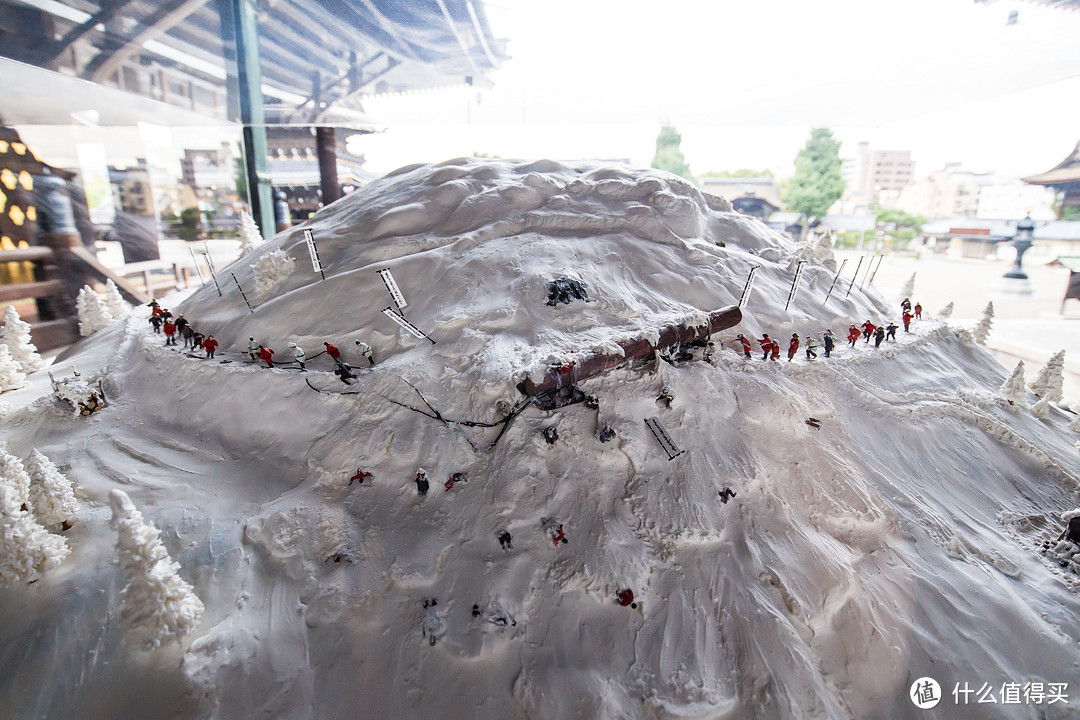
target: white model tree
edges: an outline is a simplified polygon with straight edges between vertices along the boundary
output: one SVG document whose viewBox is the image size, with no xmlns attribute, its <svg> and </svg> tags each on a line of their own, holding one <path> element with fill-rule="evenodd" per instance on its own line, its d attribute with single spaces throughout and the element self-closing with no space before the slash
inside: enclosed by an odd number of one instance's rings
<svg viewBox="0 0 1080 720">
<path fill-rule="evenodd" d="M 25 467 L 18 457 L 10 453 L 5 445 L 0 445 L 0 483 L 8 485 L 14 489 L 20 507 L 29 504 L 31 479 Z"/>
<path fill-rule="evenodd" d="M 112 319 L 120 319 L 125 317 L 131 313 L 131 306 L 124 300 L 118 288 L 112 279 L 107 279 L 103 300 L 105 305 Z"/>
<path fill-rule="evenodd" d="M 45 527 L 61 525 L 66 529 L 78 511 L 78 504 L 72 483 L 46 456 L 35 448 L 30 454 L 25 467 L 30 479 L 30 503 L 37 521 Z"/>
<path fill-rule="evenodd" d="M 27 582 L 38 579 L 43 573 L 60 564 L 70 551 L 64 538 L 51 534 L 34 519 L 27 506 L 27 490 L 23 488 L 29 484 L 29 478 L 17 458 L 2 450 L 0 460 L 4 465 L 0 480 L 0 586 L 5 586 L 18 582 Z"/>
<path fill-rule="evenodd" d="M 263 255 L 251 266 L 254 272 L 256 284 L 255 291 L 256 297 L 265 298 L 295 270 L 295 260 L 280 249 L 275 249 Z"/>
<path fill-rule="evenodd" d="M 101 297 L 89 286 L 84 286 L 79 292 L 76 303 L 78 312 L 80 335 L 86 337 L 109 325 L 113 319 Z"/>
<path fill-rule="evenodd" d="M 946 318 L 950 317 L 952 313 L 954 308 L 954 303 L 950 301 L 947 305 L 938 312 L 938 317 Z"/>
<path fill-rule="evenodd" d="M 916 277 L 916 273 L 913 273 L 911 277 L 907 280 L 901 289 L 900 294 L 900 298 L 910 298 L 914 293 L 914 286 Z"/>
<path fill-rule="evenodd" d="M 1024 375 L 1024 363 L 1020 361 L 1006 380 L 1001 387 L 999 391 L 1003 398 L 1012 404 L 1026 400 L 1026 389 Z"/>
<path fill-rule="evenodd" d="M 26 377 L 20 366 L 12 357 L 6 345 L 0 344 L 0 392 L 21 387 L 25 384 Z"/>
<path fill-rule="evenodd" d="M 112 489 L 109 495 L 112 512 L 111 526 L 118 532 L 117 551 L 119 563 L 128 575 L 129 582 L 122 592 L 121 624 L 127 629 L 130 638 L 145 649 L 157 648 L 164 642 L 179 639 L 193 630 L 204 612 L 204 605 L 194 593 L 192 586 L 179 576 L 180 565 L 171 559 L 159 538 L 160 532 L 152 523 L 147 522 L 128 496 L 122 490 Z"/>
<path fill-rule="evenodd" d="M 1053 402 L 1061 402 L 1063 398 L 1063 379 L 1065 351 L 1061 350 L 1052 356 L 1040 370 L 1031 385 L 1031 392 L 1040 397 L 1044 397 Z"/>
<path fill-rule="evenodd" d="M 983 316 L 973 331 L 973 335 L 975 340 L 978 344 L 985 345 L 991 326 L 994 313 L 992 302 L 989 302 L 984 311 Z"/>
<path fill-rule="evenodd" d="M 1046 419 L 1049 414 L 1050 402 L 1048 398 L 1044 396 L 1035 402 L 1031 407 L 1032 414 L 1041 419 Z"/>
<path fill-rule="evenodd" d="M 0 342 L 7 346 L 11 356 L 20 366 L 24 373 L 28 374 L 37 370 L 44 366 L 44 363 L 31 339 L 31 326 L 21 319 L 17 311 L 13 305 L 8 305 L 4 312 L 3 327 L 0 331 Z"/>
<path fill-rule="evenodd" d="M 242 209 L 240 217 L 240 257 L 243 257 L 253 252 L 257 247 L 263 243 L 263 238 L 253 217 L 246 211 Z"/>
</svg>

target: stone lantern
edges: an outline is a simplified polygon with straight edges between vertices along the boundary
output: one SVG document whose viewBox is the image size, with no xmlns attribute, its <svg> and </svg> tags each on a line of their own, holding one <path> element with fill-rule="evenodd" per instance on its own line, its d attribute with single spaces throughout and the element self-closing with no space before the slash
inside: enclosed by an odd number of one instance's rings
<svg viewBox="0 0 1080 720">
<path fill-rule="evenodd" d="M 1024 219 L 1018 221 L 1015 234 L 1010 243 L 1016 251 L 1016 258 L 1014 267 L 1003 276 L 1007 278 L 1027 280 L 1028 276 L 1022 268 L 1022 255 L 1032 246 L 1035 224 L 1028 214 Z"/>
</svg>

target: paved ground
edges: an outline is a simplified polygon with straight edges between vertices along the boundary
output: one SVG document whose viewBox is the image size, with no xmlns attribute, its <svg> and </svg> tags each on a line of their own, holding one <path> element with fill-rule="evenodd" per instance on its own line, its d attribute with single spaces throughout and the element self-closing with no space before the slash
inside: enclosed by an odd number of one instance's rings
<svg viewBox="0 0 1080 720">
<path fill-rule="evenodd" d="M 950 302 L 955 303 L 950 323 L 971 328 L 979 321 L 988 302 L 993 302 L 995 315 L 987 346 L 996 353 L 1004 366 L 1011 368 L 1019 360 L 1024 360 L 1027 380 L 1033 379 L 1038 370 L 1055 351 L 1066 349 L 1065 404 L 1080 405 L 1080 301 L 1069 300 L 1062 315 L 1062 302 L 1069 275 L 1067 269 L 1046 267 L 1047 258 L 1026 258 L 1025 267 L 1030 279 L 1030 296 L 1016 294 L 1015 282 L 1002 277 L 1012 266 L 1012 262 L 963 259 L 927 254 L 921 257 L 885 257 L 872 285 L 887 299 L 899 301 L 900 290 L 911 276 L 915 275 L 914 291 L 910 300 L 921 303 L 932 316 Z M 859 253 L 841 251 L 837 257 L 849 258 L 848 269 L 858 263 Z"/>
</svg>

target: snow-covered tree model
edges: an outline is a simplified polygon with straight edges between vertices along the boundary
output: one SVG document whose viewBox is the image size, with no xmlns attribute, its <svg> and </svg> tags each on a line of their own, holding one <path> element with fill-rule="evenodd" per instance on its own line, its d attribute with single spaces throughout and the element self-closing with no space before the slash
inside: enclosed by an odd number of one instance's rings
<svg viewBox="0 0 1080 720">
<path fill-rule="evenodd" d="M 263 298 L 267 297 L 276 287 L 286 280 L 295 268 L 295 260 L 278 248 L 263 255 L 251 266 L 254 272 L 256 284 L 255 291 L 256 296 Z"/>
<path fill-rule="evenodd" d="M 113 319 L 101 297 L 89 286 L 84 286 L 79 292 L 76 303 L 78 312 L 80 335 L 86 337 L 109 325 Z"/>
<path fill-rule="evenodd" d="M 985 345 L 991 327 L 992 319 L 994 315 L 993 305 L 990 301 L 984 311 L 983 316 L 973 331 L 973 335 L 975 340 L 978 344 Z"/>
<path fill-rule="evenodd" d="M 24 385 L 26 377 L 20 366 L 12 357 L 6 345 L 0 344 L 0 392 L 18 388 Z"/>
<path fill-rule="evenodd" d="M 954 307 L 954 303 L 950 302 L 943 308 L 938 312 L 938 316 L 942 318 L 946 318 L 950 317 L 953 311 Z"/>
<path fill-rule="evenodd" d="M 241 243 L 240 250 L 240 257 L 244 257 L 254 251 L 263 242 L 263 238 L 253 217 L 246 211 L 242 210 L 240 218 L 240 230 L 239 234 Z"/>
<path fill-rule="evenodd" d="M 901 298 L 909 298 L 913 295 L 916 276 L 914 272 L 906 282 L 902 288 L 900 294 Z"/>
<path fill-rule="evenodd" d="M 1046 397 L 1042 397 L 1033 404 L 1031 408 L 1032 414 L 1041 419 L 1046 419 L 1049 414 L 1049 399 Z"/>
<path fill-rule="evenodd" d="M 1063 398 L 1063 378 L 1065 351 L 1061 350 L 1052 356 L 1040 370 L 1031 385 L 1031 391 L 1037 396 L 1046 398 L 1053 402 L 1061 402 Z"/>
<path fill-rule="evenodd" d="M 51 534 L 35 520 L 27 508 L 27 491 L 24 487 L 29 485 L 29 478 L 19 461 L 4 450 L 0 450 L 0 461 L 4 464 L 3 473 L 0 477 L 0 586 L 5 586 L 18 582 L 28 582 L 36 579 L 46 571 L 60 564 L 70 551 L 64 538 Z"/>
<path fill-rule="evenodd" d="M 0 445 L 0 484 L 5 484 L 15 489 L 16 498 L 20 507 L 29 503 L 31 478 L 23 464 L 19 459 L 8 451 L 6 446 Z"/>
<path fill-rule="evenodd" d="M 26 462 L 26 470 L 30 478 L 30 502 L 37 521 L 44 526 L 65 525 L 73 519 L 79 508 L 71 481 L 43 454 L 35 448 Z"/>
<path fill-rule="evenodd" d="M 0 331 L 0 342 L 7 346 L 11 356 L 20 366 L 24 373 L 28 374 L 42 368 L 44 363 L 31 339 L 31 328 L 29 324 L 22 320 L 13 305 L 8 305 L 4 312 L 3 327 Z"/>
<path fill-rule="evenodd" d="M 105 305 L 112 319 L 118 319 L 123 318 L 130 314 L 131 306 L 124 300 L 112 279 L 107 279 L 103 300 Z"/>
<path fill-rule="evenodd" d="M 1004 382 L 999 391 L 1003 398 L 1012 404 L 1026 400 L 1026 390 L 1024 376 L 1024 365 L 1021 360 L 1014 369 L 1006 381 Z"/>
<path fill-rule="evenodd" d="M 119 563 L 128 574 L 129 582 L 122 592 L 121 624 L 128 630 L 130 638 L 146 649 L 158 648 L 165 641 L 178 640 L 195 628 L 204 611 L 204 603 L 194 594 L 192 586 L 179 576 L 180 565 L 171 559 L 159 538 L 160 532 L 152 523 L 147 522 L 128 496 L 122 490 L 112 489 L 109 496 L 112 512 L 111 526 L 118 532 L 117 551 Z"/>
</svg>

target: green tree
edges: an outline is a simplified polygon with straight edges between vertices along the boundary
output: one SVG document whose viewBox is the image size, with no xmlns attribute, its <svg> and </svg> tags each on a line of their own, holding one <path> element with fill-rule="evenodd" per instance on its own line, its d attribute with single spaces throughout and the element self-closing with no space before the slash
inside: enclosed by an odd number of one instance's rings
<svg viewBox="0 0 1080 720">
<path fill-rule="evenodd" d="M 833 203 L 841 197 L 844 189 L 844 181 L 841 173 L 840 144 L 833 136 L 830 130 L 823 128 L 814 128 L 806 144 L 795 158 L 795 173 L 782 188 L 782 197 L 789 209 L 806 217 L 823 217 Z"/>
<path fill-rule="evenodd" d="M 742 168 L 734 171 L 710 171 L 704 174 L 703 177 L 720 178 L 761 178 L 765 177 L 774 178 L 774 173 L 768 169 L 760 170 Z"/>
<path fill-rule="evenodd" d="M 674 127 L 663 126 L 656 140 L 656 148 L 651 167 L 668 171 L 694 182 L 694 178 L 680 148 L 681 140 L 681 135 Z"/>
</svg>

